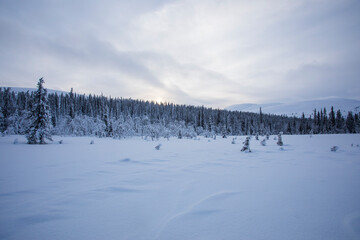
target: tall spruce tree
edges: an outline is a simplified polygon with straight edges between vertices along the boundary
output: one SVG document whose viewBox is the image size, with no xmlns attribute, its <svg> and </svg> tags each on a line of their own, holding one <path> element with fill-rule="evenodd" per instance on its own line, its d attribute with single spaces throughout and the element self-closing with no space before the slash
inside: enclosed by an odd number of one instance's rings
<svg viewBox="0 0 360 240">
<path fill-rule="evenodd" d="M 5 127 L 5 120 L 2 112 L 2 108 L 0 106 L 0 132 L 4 134 L 5 130 L 6 130 Z"/>
<path fill-rule="evenodd" d="M 343 128 L 344 122 L 344 118 L 343 118 L 340 110 L 341 109 L 337 110 L 336 114 L 336 118 L 335 119 L 337 131 L 341 131 Z"/>
<path fill-rule="evenodd" d="M 75 106 L 74 108 L 75 103 L 73 89 L 72 87 L 71 90 L 69 94 L 69 115 L 71 119 L 74 119 L 75 117 Z"/>
<path fill-rule="evenodd" d="M 47 101 L 47 90 L 43 87 L 44 81 L 41 77 L 37 85 L 37 89 L 33 96 L 33 106 L 29 116 L 30 124 L 26 132 L 26 137 L 29 144 L 46 144 L 45 139 L 51 140 L 52 142 L 50 130 L 51 124 L 49 111 L 49 107 Z"/>
<path fill-rule="evenodd" d="M 334 130 L 336 125 L 335 114 L 333 107 L 334 106 L 331 106 L 331 110 L 329 114 L 330 128 L 332 133 Z"/>
<path fill-rule="evenodd" d="M 6 133 L 5 132 L 9 126 L 9 116 L 10 118 L 12 104 L 11 103 L 11 89 L 9 88 L 5 88 L 3 94 L 2 94 L 3 99 L 1 99 L 2 101 L 2 107 L 0 108 L 1 112 L 0 119 L 0 130 L 2 133 Z"/>
<path fill-rule="evenodd" d="M 347 113 L 349 114 L 348 115 L 346 121 L 346 127 L 349 133 L 355 133 L 355 123 L 353 115 L 351 111 Z"/>
<path fill-rule="evenodd" d="M 360 129 L 360 123 L 359 114 L 355 113 L 354 116 L 355 128 L 355 132 L 359 133 L 360 131 L 359 127 Z"/>
</svg>

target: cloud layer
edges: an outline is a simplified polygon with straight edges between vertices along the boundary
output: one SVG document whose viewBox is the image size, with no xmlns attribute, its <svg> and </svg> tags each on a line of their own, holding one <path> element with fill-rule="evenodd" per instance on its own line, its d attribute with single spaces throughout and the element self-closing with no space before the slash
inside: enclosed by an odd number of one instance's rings
<svg viewBox="0 0 360 240">
<path fill-rule="evenodd" d="M 135 1 L 47 1 L 43 0 L 29 1 L 0 1 L 0 85 L 7 86 L 33 87 L 39 77 L 45 77 L 47 87 L 66 91 L 73 87 L 77 92 L 90 93 L 155 100 L 160 99 L 171 102 L 219 107 L 246 102 L 272 102 L 331 97 L 342 97 L 359 98 L 360 86 L 360 28 L 360 3 L 355 0 L 296 0 L 292 1 L 278 0 L 271 1 L 259 0 L 251 1 L 233 0 Z"/>
</svg>

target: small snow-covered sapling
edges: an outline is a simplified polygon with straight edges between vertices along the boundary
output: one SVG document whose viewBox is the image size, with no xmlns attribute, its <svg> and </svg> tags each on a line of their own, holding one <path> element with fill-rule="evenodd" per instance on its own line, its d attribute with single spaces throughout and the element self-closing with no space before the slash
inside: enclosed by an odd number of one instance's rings
<svg viewBox="0 0 360 240">
<path fill-rule="evenodd" d="M 60 139 L 59 144 L 62 144 L 63 142 L 63 140 L 61 140 Z"/>
<path fill-rule="evenodd" d="M 260 142 L 262 146 L 266 146 L 266 139 L 264 139 Z"/>
<path fill-rule="evenodd" d="M 94 144 L 94 140 L 91 140 L 90 144 Z"/>
<path fill-rule="evenodd" d="M 251 152 L 249 145 L 250 145 L 249 140 L 250 142 L 250 137 L 246 137 L 246 140 L 245 138 L 243 149 L 242 147 L 241 151 L 246 151 Z"/>
<path fill-rule="evenodd" d="M 332 146 L 330 150 L 334 152 L 336 152 L 337 151 L 339 147 L 337 146 L 333 146 L 333 148 Z"/>
<path fill-rule="evenodd" d="M 13 144 L 18 144 L 18 138 L 15 138 Z"/>
<path fill-rule="evenodd" d="M 160 147 L 163 145 L 159 144 L 156 146 L 155 147 L 156 150 L 160 150 Z"/>
<path fill-rule="evenodd" d="M 234 144 L 235 144 L 235 138 L 233 138 L 231 143 Z"/>
<path fill-rule="evenodd" d="M 260 134 L 256 133 L 255 138 L 257 140 L 259 140 L 259 135 Z"/>
</svg>

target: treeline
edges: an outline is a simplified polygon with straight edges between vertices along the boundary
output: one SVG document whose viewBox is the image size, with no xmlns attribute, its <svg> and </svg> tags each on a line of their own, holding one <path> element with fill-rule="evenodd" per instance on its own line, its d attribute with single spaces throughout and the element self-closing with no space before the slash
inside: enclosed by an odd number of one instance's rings
<svg viewBox="0 0 360 240">
<path fill-rule="evenodd" d="M 181 137 L 195 137 L 200 135 L 208 137 L 216 135 L 239 135 L 266 134 L 275 134 L 282 132 L 291 134 L 360 133 L 360 127 L 359 115 L 349 112 L 347 116 L 342 116 L 340 109 L 335 112 L 333 108 L 327 114 L 326 109 L 314 110 L 314 114 L 306 118 L 303 113 L 301 118 L 263 114 L 259 108 L 259 113 L 253 113 L 207 108 L 203 106 L 198 107 L 186 105 L 180 105 L 169 103 L 156 103 L 152 101 L 147 101 L 91 95 L 78 95 L 71 90 L 68 94 L 59 93 L 47 94 L 47 107 L 51 120 L 51 133 L 57 135 L 65 135 L 111 137 L 120 138 L 131 136 L 141 136 L 153 138 L 176 136 Z M 33 107 L 34 92 L 13 92 L 10 88 L 0 89 L 0 130 L 2 134 L 24 134 L 29 124 L 29 115 Z"/>
</svg>

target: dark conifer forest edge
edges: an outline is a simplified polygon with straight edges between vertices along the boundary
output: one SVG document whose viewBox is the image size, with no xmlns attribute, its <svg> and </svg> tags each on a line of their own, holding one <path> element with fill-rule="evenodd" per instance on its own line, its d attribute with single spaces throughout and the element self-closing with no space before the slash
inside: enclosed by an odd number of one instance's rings
<svg viewBox="0 0 360 240">
<path fill-rule="evenodd" d="M 46 108 L 50 117 L 50 129 L 52 135 L 89 136 L 124 138 L 134 136 L 148 137 L 153 139 L 163 137 L 168 138 L 172 136 L 190 138 L 199 136 L 212 137 L 216 135 L 226 136 L 233 135 L 277 134 L 281 131 L 285 134 L 325 134 L 348 133 L 360 133 L 360 127 L 359 114 L 350 113 L 343 117 L 339 108 L 336 112 L 332 107 L 328 113 L 326 108 L 315 110 L 313 116 L 292 117 L 261 113 L 261 108 L 258 113 L 243 112 L 209 108 L 202 106 L 183 105 L 168 103 L 157 103 L 153 101 L 148 101 L 92 95 L 76 94 L 72 90 L 68 93 L 51 93 L 46 95 Z M 12 134 L 25 135 L 30 123 L 29 117 L 33 109 L 35 92 L 14 92 L 9 88 L 0 88 L 0 130 L 3 135 Z"/>
</svg>

